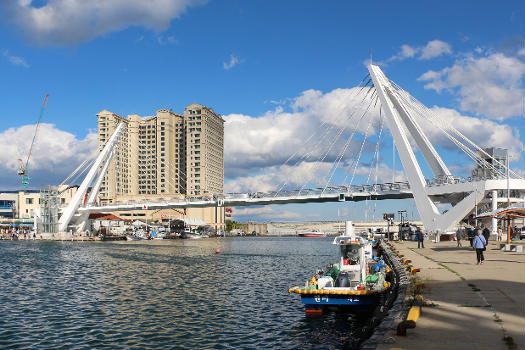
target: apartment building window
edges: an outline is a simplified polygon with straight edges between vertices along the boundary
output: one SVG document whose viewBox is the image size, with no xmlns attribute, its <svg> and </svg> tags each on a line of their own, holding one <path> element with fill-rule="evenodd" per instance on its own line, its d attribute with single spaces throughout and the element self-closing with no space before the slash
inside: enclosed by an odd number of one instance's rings
<svg viewBox="0 0 525 350">
<path fill-rule="evenodd" d="M 26 204 L 33 204 L 33 198 L 26 198 Z"/>
</svg>

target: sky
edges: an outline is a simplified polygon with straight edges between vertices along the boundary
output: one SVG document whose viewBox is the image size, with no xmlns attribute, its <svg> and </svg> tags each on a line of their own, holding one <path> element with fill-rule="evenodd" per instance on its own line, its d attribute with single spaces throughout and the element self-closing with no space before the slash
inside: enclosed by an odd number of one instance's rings
<svg viewBox="0 0 525 350">
<path fill-rule="evenodd" d="M 50 94 L 29 166 L 31 188 L 60 183 L 76 166 L 96 151 L 96 114 L 105 108 L 122 116 L 133 114 L 148 116 L 165 107 L 181 114 L 186 106 L 196 101 L 212 108 L 225 119 L 225 192 L 250 192 L 344 184 L 359 184 L 405 180 L 398 156 L 392 149 L 392 140 L 372 95 L 359 88 L 370 59 L 382 68 L 387 76 L 427 107 L 438 122 L 452 125 L 481 147 L 508 147 L 513 169 L 523 174 L 525 167 L 524 79 L 525 71 L 524 3 L 520 1 L 402 1 L 395 2 L 305 1 L 75 0 L 5 0 L 0 3 L 0 119 L 0 190 L 22 189 L 17 172 L 19 158 L 26 159 L 45 94 Z M 377 201 L 236 208 L 233 215 L 237 221 L 379 220 L 384 212 L 407 210 L 410 219 L 419 217 L 412 200 Z M 474 162 L 452 144 L 435 126 L 424 124 L 423 128 L 455 176 L 469 177 Z M 421 164 L 425 176 L 432 178 L 427 165 Z"/>
</svg>

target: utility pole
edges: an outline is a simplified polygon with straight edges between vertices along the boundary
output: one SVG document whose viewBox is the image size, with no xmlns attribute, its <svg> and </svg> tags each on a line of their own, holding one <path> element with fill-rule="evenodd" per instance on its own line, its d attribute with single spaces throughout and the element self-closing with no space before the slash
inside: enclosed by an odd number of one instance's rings
<svg viewBox="0 0 525 350">
<path fill-rule="evenodd" d="M 506 164 L 507 186 L 507 208 L 510 207 L 510 188 L 509 181 L 509 156 L 507 151 Z M 511 234 L 510 219 L 510 215 L 507 215 L 507 244 L 510 244 L 511 240 Z"/>
</svg>

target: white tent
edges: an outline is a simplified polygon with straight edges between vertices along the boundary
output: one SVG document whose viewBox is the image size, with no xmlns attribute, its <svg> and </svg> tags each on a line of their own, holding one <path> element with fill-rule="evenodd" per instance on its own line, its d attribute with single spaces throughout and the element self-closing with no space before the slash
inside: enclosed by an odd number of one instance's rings
<svg viewBox="0 0 525 350">
<path fill-rule="evenodd" d="M 183 221 L 186 226 L 206 226 L 206 222 L 205 222 L 202 220 L 194 218 L 186 218 L 182 219 L 175 219 L 178 221 Z"/>
<path fill-rule="evenodd" d="M 149 225 L 139 220 L 136 220 L 131 224 L 135 227 L 148 226 L 152 226 L 150 225 Z"/>
</svg>

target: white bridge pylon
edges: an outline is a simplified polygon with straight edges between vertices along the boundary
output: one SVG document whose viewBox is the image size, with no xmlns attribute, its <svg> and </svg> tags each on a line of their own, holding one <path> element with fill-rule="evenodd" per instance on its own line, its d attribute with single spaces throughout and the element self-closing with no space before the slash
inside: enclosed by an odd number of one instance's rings
<svg viewBox="0 0 525 350">
<path fill-rule="evenodd" d="M 369 65 L 368 69 L 382 106 L 386 114 L 385 121 L 390 130 L 399 154 L 404 170 L 412 191 L 414 200 L 426 230 L 445 232 L 450 230 L 461 220 L 471 212 L 474 208 L 486 195 L 487 191 L 495 191 L 507 188 L 507 181 L 503 179 L 496 179 L 459 183 L 447 183 L 449 179 L 453 180 L 453 176 L 416 121 L 407 110 L 395 91 L 395 89 L 379 67 L 374 65 Z M 429 187 L 409 142 L 406 130 L 411 135 L 436 178 L 445 180 L 443 186 Z M 440 197 L 440 203 L 448 203 L 453 206 L 446 212 L 441 214 L 432 199 Z M 521 179 L 512 179 L 512 189 L 525 189 L 525 181 Z"/>
<path fill-rule="evenodd" d="M 74 228 L 76 232 L 82 231 L 85 227 L 89 214 L 79 212 L 78 210 L 84 199 L 91 184 L 97 175 L 98 171 L 98 177 L 85 204 L 90 205 L 95 201 L 98 194 L 99 189 L 108 167 L 119 143 L 121 137 L 126 127 L 125 123 L 121 122 L 116 129 L 94 162 L 92 166 L 67 207 L 63 211 L 62 215 L 60 216 L 58 228 L 59 232 L 65 232 L 69 229 L 71 224 L 77 224 L 78 226 Z"/>
<path fill-rule="evenodd" d="M 85 229 L 90 212 L 104 212 L 138 210 L 146 208 L 153 210 L 159 209 L 224 206 L 242 206 L 296 203 L 319 203 L 343 201 L 352 201 L 413 198 L 426 230 L 445 232 L 452 229 L 476 207 L 490 192 L 492 197 L 492 210 L 498 205 L 498 191 L 510 189 L 520 191 L 521 196 L 525 191 L 525 179 L 521 178 L 506 179 L 499 176 L 489 179 L 461 179 L 453 176 L 425 134 L 415 118 L 417 114 L 413 111 L 413 107 L 385 75 L 378 66 L 369 65 L 369 73 L 385 114 L 384 118 L 396 145 L 408 182 L 357 186 L 333 186 L 322 188 L 281 191 L 264 193 L 258 192 L 243 194 L 222 194 L 207 198 L 191 198 L 172 200 L 168 198 L 151 201 L 140 200 L 110 203 L 103 206 L 94 205 L 100 186 L 126 126 L 125 122 L 121 122 L 97 158 L 68 206 L 64 209 L 59 221 L 59 232 L 69 231 L 80 232 Z M 410 135 L 434 174 L 434 180 L 430 181 L 426 180 L 409 141 Z M 445 203 L 453 206 L 447 211 L 441 214 L 435 203 Z M 93 184 L 88 199 L 84 201 L 89 188 Z M 494 232 L 497 223 L 493 219 L 492 226 Z M 523 201 L 515 198 L 512 201 Z M 481 150 L 477 145 L 476 149 Z"/>
</svg>

